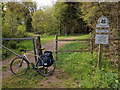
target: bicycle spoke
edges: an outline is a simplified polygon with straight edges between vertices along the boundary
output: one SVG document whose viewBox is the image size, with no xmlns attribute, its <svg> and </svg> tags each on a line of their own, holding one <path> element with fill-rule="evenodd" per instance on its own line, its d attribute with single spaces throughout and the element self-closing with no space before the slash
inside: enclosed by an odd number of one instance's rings
<svg viewBox="0 0 120 90">
<path fill-rule="evenodd" d="M 53 73 L 55 69 L 55 62 L 54 64 L 48 67 L 38 68 L 38 72 L 43 75 L 45 75 L 43 76 L 49 75 Z M 37 67 L 41 67 L 43 66 L 39 66 Z"/>
<path fill-rule="evenodd" d="M 29 67 L 29 65 L 27 61 L 23 60 L 20 58 L 16 58 L 11 62 L 10 69 L 11 70 L 13 74 L 18 75 L 22 75 L 26 73 Z"/>
</svg>

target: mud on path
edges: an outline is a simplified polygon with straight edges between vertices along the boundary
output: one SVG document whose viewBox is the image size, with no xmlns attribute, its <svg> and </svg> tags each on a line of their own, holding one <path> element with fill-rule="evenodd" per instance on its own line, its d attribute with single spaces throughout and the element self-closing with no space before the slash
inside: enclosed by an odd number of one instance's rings
<svg viewBox="0 0 120 90">
<path fill-rule="evenodd" d="M 80 88 L 80 84 L 79 86 L 80 83 L 76 81 L 72 82 L 74 81 L 70 79 L 72 78 L 68 78 L 70 77 L 63 71 L 65 70 L 56 69 L 54 73 L 52 75 L 44 77 L 37 85 L 37 86 L 34 87 L 37 88 Z"/>
<path fill-rule="evenodd" d="M 64 81 L 59 80 L 58 82 L 58 77 L 59 77 L 61 72 L 59 70 L 55 70 L 55 73 L 54 71 L 53 75 L 46 77 L 44 78 L 48 80 L 46 80 L 40 81 L 43 83 L 40 83 L 41 87 L 49 87 L 49 85 L 47 85 L 47 81 L 49 83 L 50 82 L 54 82 L 55 80 L 55 83 L 57 79 L 57 83 L 60 83 Z M 13 74 L 11 73 L 10 69 L 8 69 L 10 65 L 10 63 L 13 58 L 8 58 L 10 59 L 7 59 L 3 61 L 2 62 L 2 68 L 3 66 L 2 74 L 2 78 L 5 78 L 10 76 L 11 75 Z M 50 41 L 52 42 L 49 42 L 45 44 L 42 45 L 42 48 L 46 48 L 44 49 L 47 50 L 54 51 L 55 49 L 55 45 L 54 41 Z M 58 48 L 62 48 L 65 44 L 70 43 L 72 42 L 70 42 L 66 41 L 68 42 L 62 41 L 60 42 L 58 42 Z M 71 37 L 69 38 L 64 38 L 67 39 L 75 39 L 79 37 Z M 35 60 L 33 59 L 35 58 L 30 56 L 29 59 L 31 60 Z M 33 51 L 29 51 L 29 53 L 33 53 Z M 66 80 L 68 80 L 67 77 Z M 43 86 L 46 85 L 48 86 Z"/>
</svg>

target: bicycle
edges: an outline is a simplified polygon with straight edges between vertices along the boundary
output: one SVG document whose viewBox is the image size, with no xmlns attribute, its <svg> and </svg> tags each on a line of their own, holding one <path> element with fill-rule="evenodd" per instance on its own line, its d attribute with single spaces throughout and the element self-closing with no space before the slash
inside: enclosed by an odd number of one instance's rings
<svg viewBox="0 0 120 90">
<path fill-rule="evenodd" d="M 41 64 L 42 61 L 43 63 L 43 58 L 41 58 L 45 55 L 44 54 L 40 55 L 41 56 L 35 55 L 37 58 L 37 62 L 36 60 L 35 64 L 31 62 L 27 56 L 26 50 L 22 49 L 21 52 L 24 52 L 23 56 L 17 54 L 6 47 L 2 45 L 2 47 L 6 49 L 14 54 L 18 56 L 19 57 L 14 58 L 11 62 L 10 64 L 10 68 L 11 72 L 15 75 L 23 75 L 30 69 L 30 65 L 32 65 L 32 68 L 42 75 L 45 76 L 50 75 L 54 72 L 56 65 L 55 66 L 55 62 L 54 60 L 53 64 L 48 67 L 44 65 Z M 42 50 L 46 49 L 44 48 L 42 49 L 40 50 Z"/>
</svg>

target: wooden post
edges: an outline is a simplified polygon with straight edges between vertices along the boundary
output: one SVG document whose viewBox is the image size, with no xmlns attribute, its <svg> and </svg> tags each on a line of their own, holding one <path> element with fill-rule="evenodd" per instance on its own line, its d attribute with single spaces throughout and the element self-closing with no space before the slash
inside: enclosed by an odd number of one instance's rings
<svg viewBox="0 0 120 90">
<path fill-rule="evenodd" d="M 42 55 L 41 44 L 40 36 L 37 35 L 36 38 L 36 43 L 37 55 L 40 55 L 38 56 Z"/>
<path fill-rule="evenodd" d="M 56 58 L 55 56 L 56 60 L 58 60 L 58 51 L 57 53 L 58 47 L 58 35 L 55 35 L 55 48 Z"/>
<path fill-rule="evenodd" d="M 102 51 L 103 45 L 101 44 L 99 45 L 98 58 L 98 67 L 101 68 L 101 64 L 102 56 Z"/>
<path fill-rule="evenodd" d="M 92 57 L 93 59 L 93 38 L 91 38 L 90 43 L 90 48 Z"/>
</svg>

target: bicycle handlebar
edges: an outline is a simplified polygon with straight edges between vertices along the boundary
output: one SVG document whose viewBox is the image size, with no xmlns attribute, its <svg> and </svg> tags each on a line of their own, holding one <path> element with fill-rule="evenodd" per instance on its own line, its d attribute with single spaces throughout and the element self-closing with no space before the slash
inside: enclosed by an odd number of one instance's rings
<svg viewBox="0 0 120 90">
<path fill-rule="evenodd" d="M 21 52 L 25 52 L 25 54 L 27 50 L 23 49 L 20 50 Z M 41 48 L 41 50 L 44 50 L 46 48 Z"/>
</svg>

